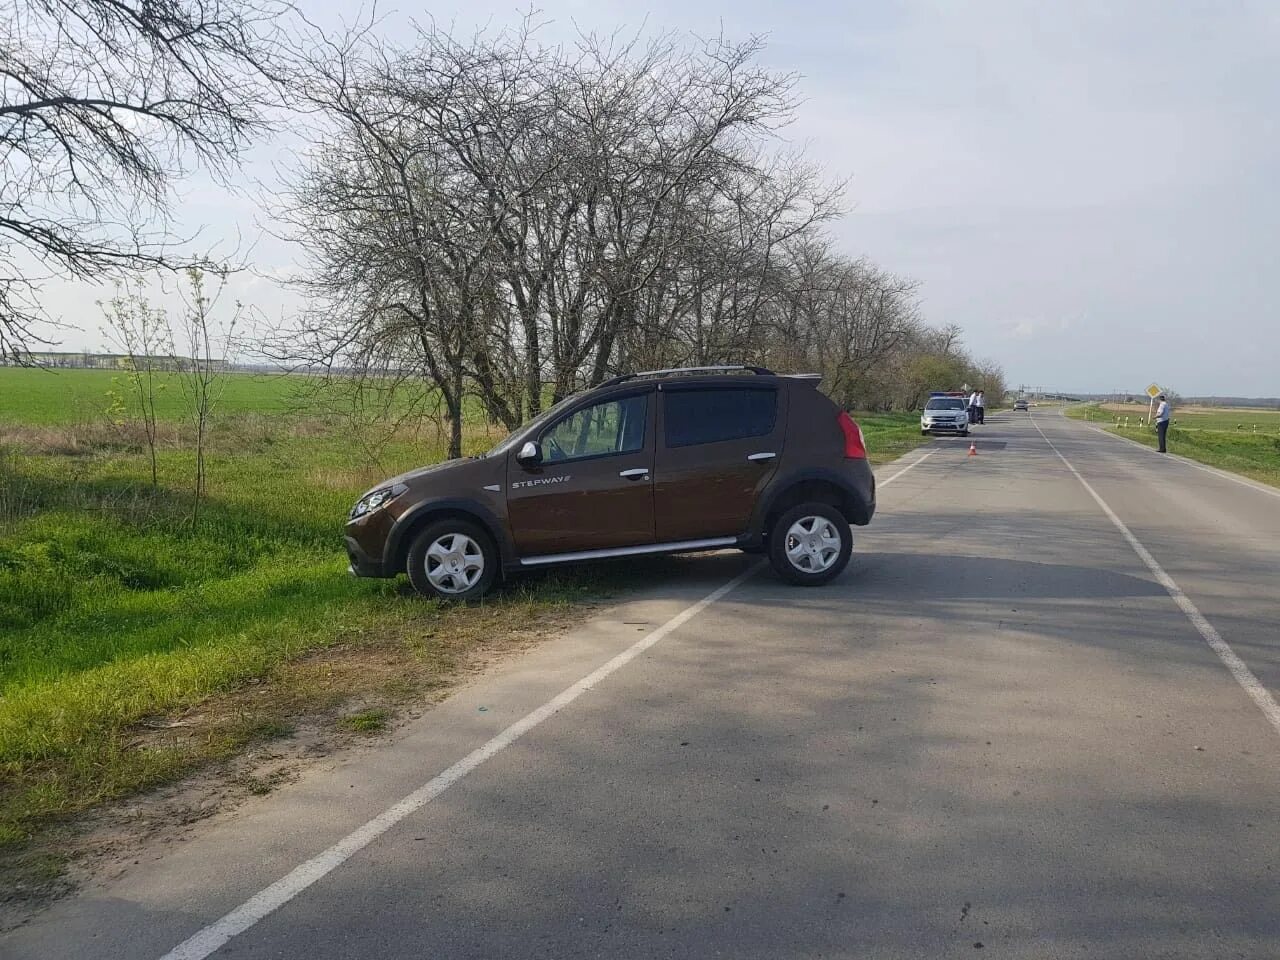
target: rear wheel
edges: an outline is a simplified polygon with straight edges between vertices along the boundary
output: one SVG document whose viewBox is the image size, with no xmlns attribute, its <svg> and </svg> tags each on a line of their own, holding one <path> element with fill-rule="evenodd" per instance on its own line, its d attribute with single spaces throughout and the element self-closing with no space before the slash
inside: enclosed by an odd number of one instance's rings
<svg viewBox="0 0 1280 960">
<path fill-rule="evenodd" d="M 798 505 L 779 516 L 770 529 L 768 548 L 770 562 L 777 575 L 786 582 L 799 585 L 818 585 L 828 582 L 840 573 L 848 563 L 852 548 L 852 534 L 848 521 L 832 506 L 819 502 Z"/>
<path fill-rule="evenodd" d="M 420 532 L 411 545 L 407 560 L 407 572 L 413 588 L 424 597 L 460 601 L 478 598 L 489 590 L 498 572 L 498 556 L 492 540 L 484 530 L 476 524 L 460 518 L 448 518 L 430 524 Z"/>
</svg>

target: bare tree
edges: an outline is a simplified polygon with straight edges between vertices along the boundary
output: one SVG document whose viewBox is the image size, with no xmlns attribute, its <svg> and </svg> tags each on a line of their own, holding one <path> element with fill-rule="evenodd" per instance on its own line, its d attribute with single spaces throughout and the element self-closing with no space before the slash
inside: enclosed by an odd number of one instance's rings
<svg viewBox="0 0 1280 960">
<path fill-rule="evenodd" d="M 461 454 L 464 399 L 478 397 L 489 420 L 512 428 L 545 405 L 621 370 L 648 366 L 766 361 L 784 369 L 815 368 L 841 403 L 886 406 L 902 401 L 908 355 L 936 355 L 952 366 L 968 364 L 953 328 L 931 333 L 920 317 L 915 283 L 838 252 L 825 228 L 841 211 L 843 184 L 832 184 L 799 153 L 780 150 L 775 132 L 793 116 L 795 77 L 759 66 L 760 41 L 685 41 L 666 35 L 645 44 L 583 35 L 571 49 L 541 45 L 529 20 L 510 32 L 459 39 L 432 23 L 420 28 L 404 48 L 357 33 L 310 63 L 300 97 L 311 107 L 313 148 L 292 178 L 281 218 L 309 258 L 299 282 L 313 308 L 278 339 L 275 356 L 399 387 L 417 383 L 424 399 L 438 396 L 450 428 L 450 454 Z"/>
<path fill-rule="evenodd" d="M 474 391 L 490 417 L 511 428 L 543 406 L 548 387 L 551 401 L 601 380 L 625 361 L 640 328 L 660 340 L 671 316 L 687 308 L 691 286 L 680 261 L 715 236 L 722 265 L 732 272 L 753 258 L 768 267 L 771 249 L 826 216 L 838 191 L 814 190 L 810 173 L 789 182 L 761 159 L 760 141 L 790 117 L 793 78 L 757 66 L 760 41 L 684 44 L 665 36 L 645 45 L 584 37 L 571 51 L 538 45 L 527 20 L 518 30 L 461 41 L 429 24 L 404 52 L 359 36 L 313 62 L 302 96 L 321 119 L 311 156 L 295 178 L 283 217 L 311 259 L 302 283 L 317 306 L 301 329 L 290 330 L 283 355 L 383 375 L 390 369 L 415 371 L 441 395 L 451 427 L 451 453 L 460 453 L 462 399 Z M 734 300 L 742 313 L 759 313 L 761 296 L 748 297 L 745 284 Z M 698 221 L 707 208 L 739 219 L 730 223 Z"/>
<path fill-rule="evenodd" d="M 97 281 L 138 269 L 186 267 L 199 259 L 177 251 L 165 228 L 174 182 L 199 167 L 224 180 L 264 122 L 264 108 L 277 98 L 277 82 L 295 44 L 281 25 L 290 7 L 282 0 L 0 0 L 0 356 L 18 359 L 37 341 L 37 324 L 50 319 L 40 304 L 41 281 L 55 274 Z"/>
<path fill-rule="evenodd" d="M 172 369 L 173 340 L 167 316 L 163 309 L 152 307 L 140 285 L 117 284 L 115 295 L 105 303 L 99 303 L 106 325 L 103 332 L 109 342 L 125 353 L 127 379 L 132 397 L 137 404 L 149 455 L 153 488 L 158 486 L 157 434 L 158 424 L 156 405 L 157 397 L 167 387 L 168 371 Z"/>
<path fill-rule="evenodd" d="M 227 382 L 226 351 L 232 342 L 244 309 L 237 301 L 228 320 L 221 327 L 213 316 L 225 287 L 225 276 L 219 277 L 218 288 L 211 292 L 206 289 L 206 273 L 195 266 L 186 271 L 187 287 L 184 293 L 184 307 L 180 322 L 187 357 L 174 357 L 194 434 L 195 462 L 193 476 L 192 526 L 197 525 L 207 488 L 206 454 L 208 437 L 214 414 Z"/>
</svg>

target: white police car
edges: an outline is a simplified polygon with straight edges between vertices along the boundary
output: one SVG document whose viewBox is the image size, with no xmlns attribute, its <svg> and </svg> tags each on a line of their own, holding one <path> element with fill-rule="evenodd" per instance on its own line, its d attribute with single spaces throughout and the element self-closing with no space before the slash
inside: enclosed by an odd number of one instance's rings
<svg viewBox="0 0 1280 960">
<path fill-rule="evenodd" d="M 922 435 L 949 433 L 966 437 L 969 433 L 968 401 L 962 394 L 944 393 L 935 393 L 930 396 L 921 415 L 920 426 Z"/>
</svg>

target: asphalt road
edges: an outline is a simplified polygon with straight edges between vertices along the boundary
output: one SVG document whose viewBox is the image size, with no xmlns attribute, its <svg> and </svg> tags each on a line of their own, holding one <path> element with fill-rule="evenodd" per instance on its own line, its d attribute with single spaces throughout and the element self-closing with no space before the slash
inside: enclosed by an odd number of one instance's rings
<svg viewBox="0 0 1280 960">
<path fill-rule="evenodd" d="M 569 958 L 1280 957 L 1280 636 L 1280 497 L 1038 410 L 989 418 L 971 458 L 963 441 L 938 441 L 881 472 L 881 508 L 846 573 L 826 589 L 788 589 L 740 554 L 685 560 L 654 590 L 497 669 L 405 728 L 390 742 L 330 764 L 62 903 L 0 940 L 0 957 L 16 958 Z M 491 738 L 550 702 L 514 733 Z M 688 611 L 737 576 L 736 587 Z"/>
</svg>

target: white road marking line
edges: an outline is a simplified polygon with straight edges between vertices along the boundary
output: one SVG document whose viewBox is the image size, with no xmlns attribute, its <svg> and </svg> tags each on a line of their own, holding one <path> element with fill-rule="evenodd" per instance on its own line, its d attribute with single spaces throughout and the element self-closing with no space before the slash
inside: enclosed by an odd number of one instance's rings
<svg viewBox="0 0 1280 960">
<path fill-rule="evenodd" d="M 1276 731 L 1280 734 L 1280 706 L 1269 692 L 1158 562 L 1096 491 L 1044 433 L 1036 423 L 1037 430 L 1045 441 L 1087 491 L 1195 627 L 1208 645 L 1224 664 L 1237 682 L 1256 704 Z"/>
<path fill-rule="evenodd" d="M 938 450 L 934 450 L 927 453 L 890 477 L 882 481 L 877 481 L 877 487 L 880 488 L 886 486 L 938 452 Z"/>
<path fill-rule="evenodd" d="M 521 719 L 332 846 L 295 869 L 164 955 L 163 960 L 204 960 L 237 935 L 245 931 L 327 875 L 403 819 L 423 807 L 472 771 L 558 712 L 740 585 L 757 571 L 764 562 L 759 561 L 694 604 L 679 613 L 652 632 Z"/>
<path fill-rule="evenodd" d="M 464 777 L 523 736 L 739 586 L 759 570 L 765 561 L 759 561 L 674 617 L 546 703 L 520 719 L 413 792 L 324 851 L 299 866 L 215 922 L 207 926 L 165 954 L 160 960 L 205 960 L 233 938 L 246 931 L 316 883 L 397 824 L 436 798 Z M 934 454 L 929 452 L 878 485 L 884 487 Z"/>
<path fill-rule="evenodd" d="M 1169 454 L 1159 455 L 1156 450 L 1128 437 L 1098 427 L 1087 421 L 1077 421 L 1098 433 L 1111 438 L 1123 441 L 1147 452 L 1191 467 L 1237 484 L 1274 497 L 1280 497 L 1280 490 L 1205 464 L 1177 454 Z M 1066 419 L 1065 411 L 1059 413 Z"/>
</svg>

